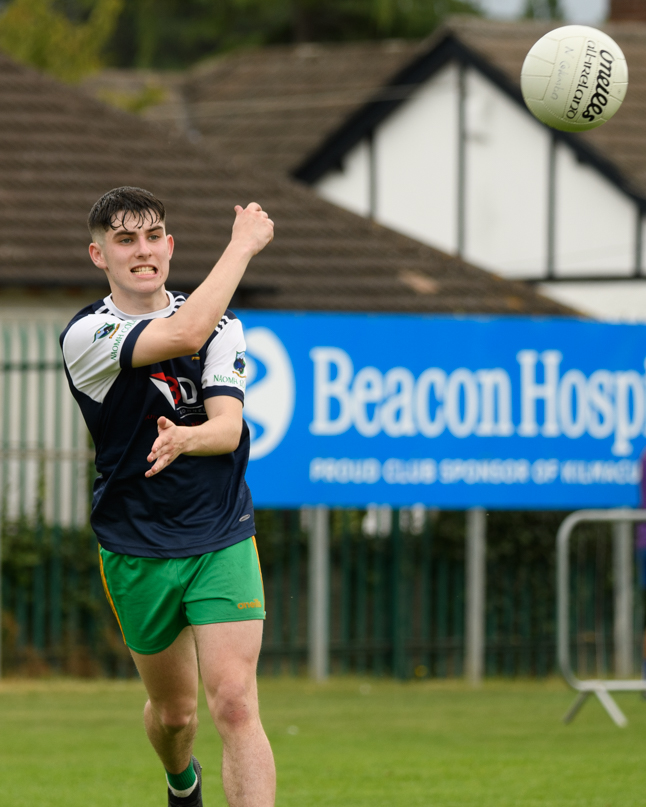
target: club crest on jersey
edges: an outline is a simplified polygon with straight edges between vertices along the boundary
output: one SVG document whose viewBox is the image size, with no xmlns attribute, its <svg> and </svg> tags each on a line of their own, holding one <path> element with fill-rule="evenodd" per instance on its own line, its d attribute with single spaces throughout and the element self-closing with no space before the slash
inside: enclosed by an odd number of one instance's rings
<svg viewBox="0 0 646 807">
<path fill-rule="evenodd" d="M 109 336 L 111 338 L 116 332 L 119 328 L 121 323 L 105 323 L 95 332 L 94 336 L 93 343 L 99 339 Z"/>
<path fill-rule="evenodd" d="M 246 368 L 245 351 L 239 352 L 236 351 L 236 356 L 233 365 L 233 372 L 240 377 L 244 377 Z"/>
</svg>

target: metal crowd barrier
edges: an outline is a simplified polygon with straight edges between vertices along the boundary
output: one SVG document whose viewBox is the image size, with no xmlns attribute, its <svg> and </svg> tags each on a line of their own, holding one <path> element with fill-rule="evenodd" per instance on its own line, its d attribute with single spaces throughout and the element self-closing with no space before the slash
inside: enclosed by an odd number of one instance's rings
<svg viewBox="0 0 646 807">
<path fill-rule="evenodd" d="M 616 726 L 625 727 L 628 721 L 609 692 L 646 691 L 646 680 L 581 680 L 574 674 L 571 663 L 569 630 L 570 618 L 570 574 L 569 543 L 574 527 L 583 522 L 608 522 L 613 523 L 646 522 L 646 509 L 621 508 L 609 510 L 580 510 L 569 515 L 562 523 L 557 534 L 557 615 L 558 659 L 561 671 L 567 683 L 579 693 L 575 701 L 563 718 L 565 723 L 571 722 L 589 697 L 595 695 Z"/>
</svg>

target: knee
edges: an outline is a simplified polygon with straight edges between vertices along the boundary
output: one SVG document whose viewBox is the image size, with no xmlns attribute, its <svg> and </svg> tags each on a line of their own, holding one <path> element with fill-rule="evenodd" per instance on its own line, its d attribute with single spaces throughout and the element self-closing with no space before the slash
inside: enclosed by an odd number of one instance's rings
<svg viewBox="0 0 646 807">
<path fill-rule="evenodd" d="M 211 699 L 211 713 L 218 729 L 226 731 L 235 731 L 243 728 L 254 722 L 257 716 L 257 705 L 255 693 L 243 685 L 237 683 L 221 683 Z"/>
<path fill-rule="evenodd" d="M 154 704 L 149 701 L 149 706 L 154 712 L 161 727 L 169 734 L 175 734 L 180 732 L 196 721 L 196 702 L 186 700 L 181 702 L 159 703 Z"/>
</svg>

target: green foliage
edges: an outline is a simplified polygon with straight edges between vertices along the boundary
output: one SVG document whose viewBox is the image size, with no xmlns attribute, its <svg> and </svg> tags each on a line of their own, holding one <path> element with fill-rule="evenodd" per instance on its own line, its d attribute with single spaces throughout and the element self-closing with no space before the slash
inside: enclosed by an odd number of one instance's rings
<svg viewBox="0 0 646 807">
<path fill-rule="evenodd" d="M 149 107 L 163 103 L 167 94 L 165 90 L 161 87 L 149 84 L 135 93 L 120 92 L 107 89 L 101 91 L 97 93 L 97 97 L 104 102 L 112 106 L 123 110 L 130 113 L 137 114 L 141 113 Z"/>
<path fill-rule="evenodd" d="M 399 37 L 420 38 L 428 35 L 448 15 L 460 13 L 478 14 L 477 4 L 471 0 L 325 0 L 218 0 L 137 0 L 25 0 L 10 0 L 0 18 L 0 48 L 15 58 L 66 81 L 76 81 L 98 69 L 106 62 L 119 67 L 182 69 L 207 56 L 242 46 L 309 41 L 350 41 Z"/>
<path fill-rule="evenodd" d="M 2 632 L 3 666 L 9 672 L 38 676 L 56 671 L 88 676 L 117 672 L 130 666 L 129 656 L 120 636 L 118 627 L 105 598 L 100 578 L 96 537 L 88 526 L 78 529 L 46 525 L 41 519 L 31 520 L 23 518 L 16 521 L 3 521 L 0 525 L 2 540 Z"/>
<path fill-rule="evenodd" d="M 448 15 L 459 13 L 478 13 L 475 3 L 464 0 L 328 0 L 324 3 L 319 0 L 221 0 L 217 3 L 205 0 L 132 0 L 124 8 L 116 33 L 109 44 L 110 58 L 115 65 L 148 68 L 183 68 L 206 56 L 243 46 L 310 41 L 349 41 L 398 37 L 425 37 Z"/>
<path fill-rule="evenodd" d="M 28 64 L 65 81 L 76 81 L 103 66 L 102 53 L 105 45 L 112 35 L 118 18 L 124 4 L 123 0 L 92 0 L 86 19 L 75 21 L 57 7 L 55 0 L 12 0 L 0 18 L 0 48 L 18 61 Z"/>
</svg>

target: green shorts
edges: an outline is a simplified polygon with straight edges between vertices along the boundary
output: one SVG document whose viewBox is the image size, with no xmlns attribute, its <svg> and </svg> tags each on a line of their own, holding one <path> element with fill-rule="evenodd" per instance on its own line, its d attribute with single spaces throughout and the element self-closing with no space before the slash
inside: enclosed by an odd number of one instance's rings
<svg viewBox="0 0 646 807">
<path fill-rule="evenodd" d="M 99 546 L 101 574 L 107 598 L 119 623 L 126 645 L 137 653 L 154 654 L 168 648 L 186 626 L 265 618 L 264 592 L 255 538 L 251 537 L 224 549 L 199 556 L 176 559 L 145 558 L 113 553 Z"/>
</svg>

